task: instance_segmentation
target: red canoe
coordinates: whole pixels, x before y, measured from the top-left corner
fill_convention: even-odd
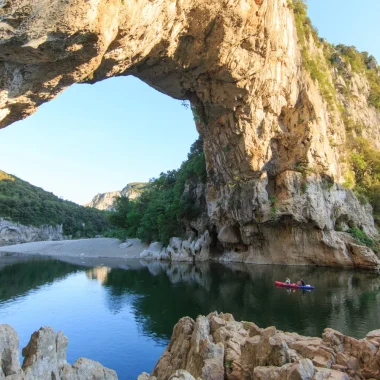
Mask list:
[[[311,290],[316,288],[314,286],[306,285],[305,286],[294,284],[296,283],[291,284],[287,284],[282,282],[276,281],[275,280],[275,285],[279,287],[293,288],[296,289],[307,289]]]

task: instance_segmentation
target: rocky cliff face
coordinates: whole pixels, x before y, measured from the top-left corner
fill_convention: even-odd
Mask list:
[[[140,196],[146,183],[131,183],[126,185],[121,191],[117,191],[97,194],[91,201],[83,206],[92,207],[101,210],[114,211],[114,203],[117,197],[121,197],[124,196],[130,199],[135,199]]]
[[[43,327],[39,330],[33,333],[28,344],[22,351],[24,359],[22,366],[20,366],[19,357],[19,340],[16,332],[10,325],[0,325],[0,355],[1,359],[0,368],[0,378],[8,380],[75,380],[86,379],[109,380],[116,380],[117,376],[115,371],[104,367],[99,363],[85,358],[79,358],[72,366],[66,362],[66,351],[68,343],[68,339],[60,332],[56,334],[50,327]]]
[[[119,191],[113,191],[115,192],[99,193],[93,197],[95,198],[93,198],[90,203],[84,204],[85,207],[89,207],[96,208],[100,210],[114,211],[114,203],[117,197],[121,197],[121,192]]]
[[[62,225],[56,226],[43,226],[38,228],[30,226],[26,226],[6,220],[0,218],[0,243],[10,243],[14,244],[30,242],[39,241],[53,241],[63,240],[63,229]]]
[[[379,356],[380,330],[369,332],[364,339],[359,340],[346,336],[332,329],[325,329],[322,338],[301,336],[295,333],[282,332],[273,327],[263,329],[251,322],[238,322],[229,314],[213,313],[206,317],[200,316],[195,321],[188,317],[182,318],[174,328],[172,337],[165,351],[154,368],[152,375],[143,372],[137,380],[210,380],[236,380],[240,379],[253,380],[287,380],[292,379],[307,380],[332,379],[339,380],[380,378]]]
[[[380,262],[371,250],[355,247],[347,236],[336,232],[342,226],[357,227],[373,238],[377,235],[370,207],[361,204],[353,194],[342,186],[348,170],[345,150],[346,134],[342,106],[350,117],[366,125],[367,134],[378,147],[379,114],[367,101],[369,86],[367,79],[353,72],[341,81],[341,71],[327,70],[322,81],[305,68],[305,50],[323,67],[323,49],[309,35],[302,39],[297,31],[292,2],[288,0],[186,0],[179,2],[168,0],[149,1],[93,0],[76,0],[45,5],[45,0],[4,0],[0,8],[2,22],[0,26],[0,127],[4,127],[34,112],[40,104],[51,99],[71,84],[83,81],[91,83],[118,75],[134,75],[160,91],[176,98],[190,100],[199,132],[203,137],[209,178],[206,192],[209,233],[213,247],[224,253],[220,259],[267,263],[360,266],[363,256],[367,266],[377,266]],[[337,94],[331,102],[330,88],[337,88]],[[198,237],[206,232],[195,228]]]

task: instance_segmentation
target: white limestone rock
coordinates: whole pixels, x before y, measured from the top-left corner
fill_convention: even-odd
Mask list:
[[[0,218],[0,242],[6,243],[10,243],[14,244],[38,241],[58,241],[63,240],[63,225],[51,226],[45,226],[39,227],[27,226],[16,223]]]
[[[2,324],[4,325],[0,325],[0,379],[12,375],[19,374],[21,370],[19,359],[19,341],[18,336],[16,332],[11,326]]]
[[[33,333],[28,344],[22,351],[24,359],[21,369],[19,360],[18,337],[16,332],[9,325],[0,325],[0,379],[11,380],[50,380],[54,379],[59,380],[117,380],[116,372],[110,369],[103,367],[100,363],[84,358],[78,359],[71,367],[66,360],[66,351],[68,343],[68,339],[64,336],[62,332],[55,333],[53,329],[49,327],[43,327]]]
[[[128,240],[127,241],[119,245],[119,248],[124,249],[131,247],[133,244],[133,242]]]
[[[140,259],[149,261],[150,260],[165,260],[167,257],[166,251],[162,244],[158,242],[154,242],[149,245],[148,249],[145,249],[140,255]]]

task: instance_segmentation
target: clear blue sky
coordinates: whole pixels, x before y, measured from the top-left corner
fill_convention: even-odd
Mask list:
[[[43,105],[35,114],[0,131],[0,169],[19,177],[58,195],[81,204],[89,202],[96,193],[122,189],[128,182],[147,181],[161,172],[176,168],[185,160],[191,144],[198,136],[190,110],[182,106],[180,102],[160,93],[134,77],[110,78],[94,85],[74,85],[52,101]]]
[[[342,43],[346,45],[353,45],[360,51],[367,51],[374,56],[380,64],[380,46],[379,42],[380,34],[380,0],[364,0],[360,1],[354,0],[307,0],[309,11],[309,15],[313,24],[319,31],[319,35],[327,39],[330,43],[337,44]]]
[[[191,143],[198,137],[190,110],[183,108],[181,103],[154,90],[133,77],[111,79],[92,85],[74,85],[53,101],[44,105],[32,116],[0,131],[0,169],[12,174],[65,198],[81,204],[88,202],[97,193],[122,189],[128,182],[146,181],[164,171],[177,168],[186,157]],[[361,51],[365,50],[372,54],[380,61],[380,47],[378,41],[380,34],[380,0],[367,0],[362,3],[352,0],[308,0],[310,18],[319,31],[320,36],[335,44],[342,43],[355,46]]]

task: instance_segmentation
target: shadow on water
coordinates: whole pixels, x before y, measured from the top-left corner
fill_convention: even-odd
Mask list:
[[[188,315],[194,318],[200,314],[207,314],[215,310],[232,313],[237,320],[250,320],[262,327],[273,325],[285,331],[294,331],[306,335],[320,335],[326,327],[336,328],[346,334],[361,338],[369,331],[380,327],[380,300],[379,293],[380,281],[376,273],[347,271],[324,268],[265,266],[234,264],[224,265],[215,263],[177,264],[154,262],[143,268],[126,271],[122,269],[110,269],[103,284],[107,290],[107,304],[112,312],[117,313],[125,301],[125,297],[133,295],[132,301],[137,321],[141,324],[144,333],[160,341],[169,339],[174,325],[181,317]],[[283,280],[288,276],[295,281],[301,278],[317,287],[314,292],[290,291],[274,287],[274,280]]]
[[[47,258],[12,256],[9,256],[0,258],[0,303],[13,298],[19,297],[29,291],[44,285],[50,284],[57,280],[65,277],[70,274],[77,272],[81,270],[78,266]]]

